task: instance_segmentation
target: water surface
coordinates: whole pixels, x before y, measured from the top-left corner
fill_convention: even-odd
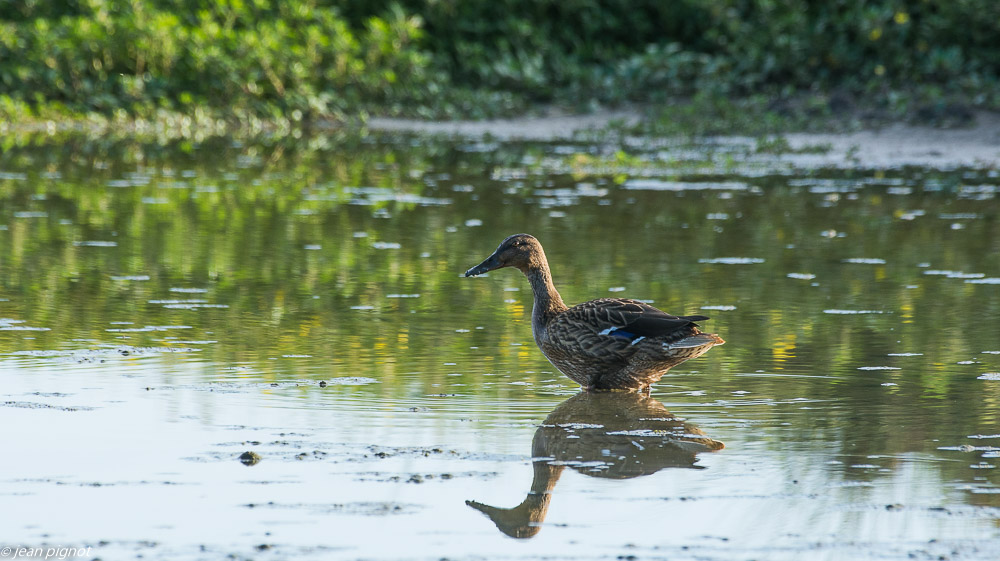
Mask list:
[[[531,143],[347,133],[249,141],[213,139],[162,144],[70,138],[5,142],[0,167],[0,431],[3,546],[92,546],[93,557],[308,559],[572,558],[577,559],[994,559],[1000,542],[1000,242],[997,168],[857,168],[808,153],[772,154],[748,139],[707,139],[693,143],[612,137]],[[460,277],[510,233],[531,232],[545,244],[556,284],[568,304],[608,295],[642,299],[673,313],[710,315],[704,325],[728,343],[670,371],[645,399],[635,395],[587,396],[546,362],[530,338],[531,291],[519,272],[504,269],[474,280]],[[248,467],[238,458],[251,450],[262,458]]]

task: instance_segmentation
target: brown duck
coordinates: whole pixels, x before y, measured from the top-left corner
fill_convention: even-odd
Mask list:
[[[702,355],[715,345],[725,343],[718,335],[701,332],[695,322],[710,319],[705,316],[673,316],[645,303],[629,299],[603,298],[582,303],[570,308],[565,305],[553,284],[545,253],[539,241],[529,234],[516,234],[505,239],[491,256],[465,273],[466,278],[504,267],[515,267],[527,276],[533,292],[532,332],[537,345],[549,361],[564,374],[587,390],[647,390],[671,368],[687,360]]]

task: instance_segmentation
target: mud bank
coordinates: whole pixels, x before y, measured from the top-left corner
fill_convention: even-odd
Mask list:
[[[901,166],[956,167],[966,166],[989,167],[1000,164],[1000,113],[979,112],[972,127],[947,129],[898,123],[881,128],[848,133],[789,133],[784,135],[791,150],[798,151],[824,147],[823,153],[814,159],[814,164],[821,166],[845,167],[888,168]],[[481,121],[424,121],[407,119],[373,118],[366,124],[370,129],[384,131],[404,131],[478,138],[487,135],[499,140],[550,140],[567,139],[583,132],[605,129],[613,125],[635,126],[645,118],[640,110],[601,111],[587,115],[556,115]]]
[[[794,149],[802,149],[810,146],[827,145],[831,148],[826,156],[832,163],[849,161],[860,167],[894,167],[912,165],[938,168],[953,166],[995,167],[1000,164],[1000,114],[982,112],[977,115],[974,126],[960,129],[939,129],[930,127],[896,124],[877,130],[870,130],[844,134],[813,134],[801,133],[785,135],[789,145]]]
[[[553,140],[570,138],[583,131],[604,129],[613,124],[636,125],[643,117],[642,113],[636,110],[621,110],[619,111],[603,111],[585,115],[576,115],[554,114],[538,117],[529,117],[475,121],[429,121],[378,117],[370,119],[366,124],[370,129],[384,131],[404,131],[470,137],[490,136],[499,140]]]

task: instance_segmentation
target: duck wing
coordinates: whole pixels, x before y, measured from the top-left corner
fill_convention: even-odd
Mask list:
[[[628,299],[604,298],[583,303],[566,311],[567,315],[571,313],[576,321],[593,326],[599,332],[608,331],[608,334],[621,337],[623,332],[645,337],[657,337],[669,335],[675,331],[689,327],[695,322],[710,319],[706,316],[699,315],[687,316],[674,316],[640,301]]]
[[[604,360],[622,360],[632,353],[632,346],[644,338],[665,337],[669,339],[678,339],[698,333],[696,321],[710,319],[704,315],[674,316],[642,302],[629,299],[602,298],[577,305],[558,315],[547,327],[550,338],[576,353]]]

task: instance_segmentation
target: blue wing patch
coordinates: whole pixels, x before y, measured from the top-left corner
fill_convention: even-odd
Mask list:
[[[630,340],[635,339],[637,335],[627,331],[621,330],[615,330],[608,334],[615,337],[625,338]]]
[[[614,327],[603,330],[599,333],[602,335],[606,335],[623,338],[630,340],[634,340],[639,335]]]

